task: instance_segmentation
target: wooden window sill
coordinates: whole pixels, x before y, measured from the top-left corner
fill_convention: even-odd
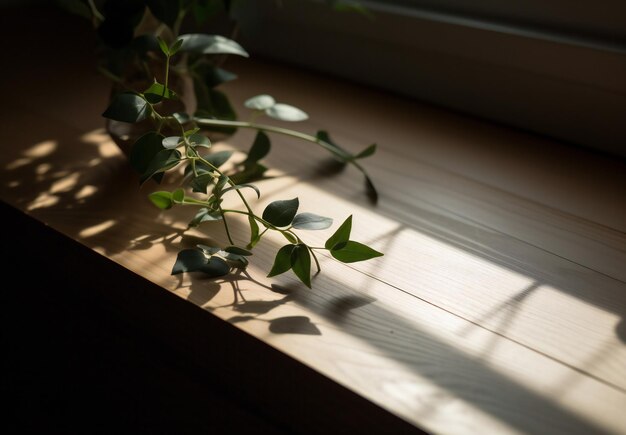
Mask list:
[[[280,240],[271,239],[259,245],[248,273],[252,276],[213,281],[191,275],[172,277],[169,273],[178,250],[210,237],[224,243],[222,232],[209,226],[183,233],[191,211],[177,208],[162,214],[145,199],[152,186],[139,190],[124,158],[103,131],[100,115],[108,93],[106,81],[96,76],[83,58],[74,58],[47,70],[55,87],[19,89],[3,86],[4,95],[15,96],[15,108],[3,116],[2,144],[2,200],[47,226],[53,240],[66,240],[74,254],[101,273],[121,276],[114,287],[93,286],[99,299],[182,350],[202,368],[220,367],[209,375],[226,385],[236,386],[240,394],[291,428],[311,433],[324,428],[408,430],[412,427],[443,433],[476,432],[583,433],[622,432],[626,426],[626,254],[626,168],[623,162],[330,79],[270,64],[248,61],[231,64],[241,78],[225,88],[238,108],[246,97],[265,92],[307,110],[312,118],[299,126],[308,132],[327,128],[338,142],[355,151],[377,141],[379,154],[364,162],[380,189],[381,201],[375,208],[366,201],[359,174],[351,171],[328,177],[318,170],[326,154],[309,144],[273,137],[273,151],[267,160],[276,178],[262,182],[259,207],[272,200],[299,196],[302,210],[326,209],[338,221],[353,213],[355,237],[386,253],[380,260],[348,266],[322,259],[323,273],[314,279],[314,290],[303,289],[291,276],[264,278]],[[218,146],[245,149],[251,144],[252,132],[241,132]],[[246,238],[246,228],[235,221],[232,228],[238,240]],[[20,73],[24,82],[39,75],[26,65]],[[60,101],[54,110],[36,105],[38,101]],[[311,233],[308,241],[321,241],[325,234]]]

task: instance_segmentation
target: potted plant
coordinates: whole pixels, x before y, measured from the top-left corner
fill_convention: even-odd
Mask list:
[[[199,271],[215,278],[247,266],[253,249],[267,232],[278,232],[287,242],[278,251],[268,277],[291,271],[310,288],[312,264],[320,271],[316,251],[325,250],[338,261],[348,263],[366,260],[383,255],[370,247],[350,239],[352,216],[346,218],[321,247],[310,247],[301,237],[301,230],[324,230],[332,226],[332,218],[308,212],[299,212],[299,198],[274,201],[261,212],[257,211],[240,191],[251,188],[260,198],[260,190],[253,182],[261,180],[267,169],[261,162],[271,149],[270,134],[286,135],[298,141],[308,141],[326,149],[342,165],[352,165],[364,174],[368,196],[376,203],[377,193],[360,160],[375,154],[375,143],[356,154],[352,154],[332,141],[327,131],[319,131],[315,136],[265,123],[238,121],[227,96],[215,88],[222,83],[234,79],[235,75],[221,68],[225,56],[232,55],[247,57],[248,53],[233,39],[213,34],[180,32],[186,20],[191,18],[200,23],[219,11],[229,13],[231,4],[225,0],[63,0],[64,7],[91,19],[100,39],[100,69],[114,84],[110,102],[103,114],[113,137],[127,155],[131,166],[138,172],[141,183],[160,182],[167,173],[181,170],[184,175],[181,187],[172,191],[159,190],[148,195],[154,206],[164,210],[182,206],[196,208],[188,227],[195,227],[212,222],[221,222],[229,243],[226,247],[201,245],[180,251],[171,274]],[[244,105],[253,111],[255,119],[263,116],[296,123],[309,118],[305,112],[293,106],[277,102],[269,95],[257,95],[247,100]],[[231,169],[223,170],[224,164],[232,159],[232,151],[212,151],[212,141],[237,129],[253,129],[256,135],[245,159],[231,163]],[[237,244],[229,232],[228,220],[235,214],[246,215],[250,236],[245,245]],[[235,209],[222,207],[224,195],[237,195],[242,207]]]

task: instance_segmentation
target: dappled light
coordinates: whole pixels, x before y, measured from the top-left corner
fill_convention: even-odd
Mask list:
[[[379,188],[381,198],[375,207],[364,193],[362,174],[354,167],[332,161],[314,145],[272,136],[272,152],[262,161],[269,169],[257,184],[262,196],[249,188],[240,192],[257,213],[274,201],[299,199],[299,212],[322,212],[333,220],[332,227],[318,231],[297,231],[303,242],[316,248],[323,273],[313,275],[310,290],[291,271],[267,278],[280,248],[291,243],[282,233],[270,232],[254,247],[247,270],[230,263],[230,274],[211,279],[199,271],[171,275],[179,251],[205,245],[211,247],[246,246],[252,238],[248,217],[230,213],[226,218],[233,241],[229,241],[222,222],[208,220],[197,227],[188,226],[198,207],[179,204],[161,211],[147,197],[155,191],[173,192],[185,183],[184,173],[176,168],[159,184],[150,179],[140,186],[138,175],[101,125],[100,113],[109,91],[93,78],[85,78],[85,89],[100,89],[100,100],[70,95],[55,117],[43,115],[32,128],[30,110],[20,105],[5,116],[14,133],[4,130],[0,135],[6,144],[1,163],[0,188],[4,201],[128,270],[185,300],[163,293],[208,318],[230,323],[227,327],[247,333],[406,420],[437,432],[538,432],[538,426],[562,432],[600,433],[622,431],[626,389],[626,296],[624,260],[625,234],[615,225],[622,210],[611,182],[590,206],[576,204],[576,197],[593,196],[578,176],[555,165],[566,152],[549,153],[538,139],[495,130],[474,120],[459,121],[435,110],[373,92],[365,97],[334,82],[309,77],[315,91],[302,96],[321,121],[337,127],[337,137],[352,153],[373,138],[380,141],[379,153],[364,164]],[[352,237],[385,254],[368,262],[339,263],[323,248],[330,235],[353,214]],[[283,77],[286,97],[302,95],[302,89],[290,87],[290,71],[260,65],[242,72],[243,88],[231,93],[238,106],[257,91],[257,79],[271,87]],[[253,131],[240,131],[226,140],[214,143],[211,151],[235,151],[225,168],[241,163],[255,138]],[[123,294],[148,310],[152,295],[123,287]],[[240,208],[238,191],[224,194],[223,207]],[[330,107],[320,104],[317,94],[337,95]],[[529,149],[548,156],[535,166]],[[604,180],[601,165],[586,178]],[[309,120],[303,130],[316,131],[323,127]],[[169,326],[178,322],[163,311],[163,323]],[[68,274],[81,263],[79,259],[61,271]],[[205,331],[188,331],[204,338]]]

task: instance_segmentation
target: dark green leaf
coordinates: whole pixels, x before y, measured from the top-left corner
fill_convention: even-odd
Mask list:
[[[213,183],[214,178],[212,174],[208,173],[203,174],[198,176],[193,179],[190,184],[193,192],[202,193],[207,193],[208,186]]]
[[[230,253],[243,256],[249,256],[253,255],[252,252],[248,251],[248,250],[235,246],[230,246],[226,248],[225,247],[224,251]]]
[[[182,45],[183,41],[182,39],[177,39],[177,40],[173,42],[169,49],[170,51],[170,55],[172,56],[176,54],[180,49]]]
[[[329,134],[325,131],[318,131],[316,135],[318,141],[323,142],[322,146],[323,145],[341,161],[346,162],[352,159],[352,155],[347,151],[331,140]]]
[[[258,224],[256,220],[253,216],[248,216],[248,219],[251,233],[250,240],[250,241],[247,246],[248,249],[252,249],[259,241],[260,239],[259,228]]]
[[[297,211],[299,204],[298,197],[290,200],[280,200],[270,203],[265,209],[262,216],[264,220],[278,227],[285,227],[290,225]]]
[[[198,133],[194,133],[190,135],[189,134],[188,140],[191,144],[195,146],[199,146],[210,147],[211,143],[208,137]]]
[[[325,248],[331,250],[338,245],[346,243],[349,239],[351,231],[352,221],[352,215],[350,215],[342,224],[331,237],[327,240],[325,244]]]
[[[178,97],[176,93],[157,82],[154,82],[149,88],[144,91],[144,96],[149,103],[155,104],[160,102],[163,98],[168,99],[174,99]]]
[[[376,144],[372,144],[356,155],[354,157],[355,159],[359,159],[371,156],[375,153],[377,145]]]
[[[235,41],[219,35],[193,34],[186,34],[179,37],[184,40],[180,51],[208,54],[233,54],[248,57],[248,53]]]
[[[182,139],[178,136],[169,136],[171,137],[167,137],[162,140],[162,146],[167,149],[172,149],[176,148],[179,144],[181,140]]]
[[[284,121],[295,122],[302,121],[308,119],[308,115],[300,109],[290,105],[278,103],[266,109],[265,108],[265,113],[272,118]]]
[[[307,287],[311,288],[311,277],[310,272],[311,262],[310,253],[306,245],[302,244],[297,244],[293,250],[291,256],[291,262],[292,270],[296,275]]]
[[[171,273],[172,275],[187,272],[200,271],[212,277],[216,277],[226,275],[230,271],[230,267],[228,265],[223,259],[214,256],[207,259],[204,253],[199,249],[186,249],[179,252],[177,259]]]
[[[172,275],[181,273],[186,272],[191,272],[201,270],[207,263],[207,259],[201,251],[197,249],[186,249],[179,252],[171,273]]]
[[[271,146],[270,140],[268,136],[264,132],[260,131],[257,134],[246,159],[243,163],[244,165],[248,165],[256,163],[263,158],[269,153]]]
[[[181,3],[180,0],[144,0],[153,15],[159,20],[167,25],[172,29],[177,18],[181,7]]]
[[[245,256],[235,254],[227,252],[223,252],[223,255],[222,253],[223,258],[231,262],[231,263],[235,263],[232,266],[240,268],[244,268],[248,266],[249,262]]]
[[[255,186],[251,184],[241,184],[243,185],[238,185],[232,186],[222,191],[222,195],[229,191],[234,190],[240,190],[244,188],[250,188],[254,190],[257,194],[257,197],[260,198],[260,193],[259,189]]]
[[[206,254],[210,256],[216,254],[221,251],[221,248],[217,247],[213,247],[201,244],[195,245],[200,249]]]
[[[169,48],[167,44],[162,38],[158,37],[157,36],[157,40],[159,44],[159,46],[162,52],[167,56],[169,56]]]
[[[144,173],[141,178],[141,183],[143,183],[154,176],[173,168],[181,161],[181,153],[177,150],[170,150],[164,149],[157,153],[150,163],[147,170]]]
[[[154,193],[149,194],[149,198],[154,205],[163,210],[169,209],[173,206],[172,197],[172,193],[165,191],[152,192]]]
[[[228,274],[230,270],[230,266],[221,258],[213,256],[208,261],[200,270],[202,272],[212,277],[216,277],[223,276]]]
[[[199,225],[204,222],[214,221],[218,221],[222,219],[222,215],[217,211],[211,211],[207,208],[201,208],[192,220],[188,224],[189,227],[195,227]]]
[[[194,77],[194,92],[196,97],[197,105],[195,115],[201,117],[206,117],[227,120],[235,120],[237,116],[227,96],[223,93],[214,89],[210,89],[200,80]],[[212,126],[207,130],[231,134],[235,132],[237,128],[231,127],[224,127]]]
[[[292,253],[296,245],[285,245],[279,249],[275,258],[274,263],[267,277],[271,277],[276,276],[285,272],[291,269],[292,265]]]
[[[266,94],[262,94],[253,97],[245,101],[244,106],[250,109],[257,110],[265,110],[275,105],[276,103],[275,99],[271,96]]]
[[[330,252],[334,258],[344,263],[350,263],[362,261],[377,257],[384,255],[383,254],[361,243],[353,241],[347,241],[346,243],[337,245],[340,249],[332,249]]]
[[[102,115],[103,117],[123,122],[134,123],[144,120],[150,113],[150,108],[147,102],[139,95],[131,93],[122,93],[114,96],[109,106]]]
[[[132,168],[140,174],[144,174],[147,170],[151,162],[160,151],[164,150],[162,143],[164,136],[155,132],[149,132],[140,137],[134,144],[129,155],[129,161]]]
[[[307,212],[296,215],[292,223],[292,226],[297,229],[310,230],[320,230],[328,228],[332,225],[333,221],[332,219],[327,217],[321,216],[311,213],[305,213]]]

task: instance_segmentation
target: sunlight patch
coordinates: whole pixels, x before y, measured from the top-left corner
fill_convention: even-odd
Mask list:
[[[88,238],[98,234],[107,230],[115,225],[117,221],[113,219],[111,219],[84,229],[79,232],[78,236],[82,238]]]

